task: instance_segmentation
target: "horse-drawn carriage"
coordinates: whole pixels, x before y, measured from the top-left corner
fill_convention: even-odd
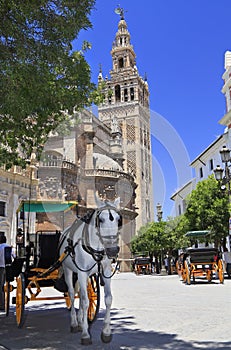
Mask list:
[[[193,247],[187,248],[180,253],[177,264],[178,273],[182,278],[183,282],[190,285],[192,280],[195,283],[196,278],[201,277],[205,277],[210,283],[212,280],[215,274],[218,278],[221,284],[224,282],[224,278],[223,263],[219,249],[207,245],[209,244],[198,243],[201,239],[205,239],[211,233],[208,231],[189,231],[185,235],[196,242]]]
[[[28,243],[25,242],[25,232],[19,229],[16,237],[17,245],[16,255],[12,261],[8,252],[6,264],[6,282],[4,287],[5,295],[5,312],[8,317],[10,302],[10,292],[16,291],[15,296],[12,297],[12,304],[16,304],[16,321],[19,328],[23,325],[25,319],[24,314],[25,305],[30,301],[52,300],[65,299],[68,308],[70,308],[70,299],[67,288],[59,269],[65,255],[58,257],[58,247],[61,233],[57,230],[53,231],[40,231],[28,234]],[[76,205],[76,202],[38,202],[29,202],[23,201],[19,207],[18,212],[22,212],[24,218],[24,213],[47,212],[57,212],[66,210]],[[88,290],[88,294],[90,303],[88,313],[89,322],[93,321],[99,308],[99,285],[95,274],[89,277]],[[57,292],[57,296],[49,297],[40,297],[41,287],[55,287],[58,291],[62,290],[62,295]]]
[[[8,317],[10,308],[10,296],[13,292],[12,304],[15,304],[16,321],[19,328],[23,326],[25,318],[24,313],[25,306],[29,301],[65,299],[67,308],[71,310],[71,331],[75,333],[81,326],[82,332],[81,344],[90,344],[91,340],[88,331],[88,323],[94,321],[98,313],[100,300],[100,285],[106,285],[105,295],[106,305],[106,321],[101,335],[102,341],[107,342],[111,341],[110,318],[111,294],[110,290],[111,266],[111,259],[116,259],[119,251],[118,244],[118,230],[121,220],[115,203],[98,201],[99,208],[92,211],[81,220],[77,219],[62,233],[58,231],[39,231],[33,234],[19,230],[16,238],[17,244],[16,256],[12,259],[7,253],[6,266],[6,282],[4,287],[5,295],[5,312]],[[20,206],[18,211],[31,213],[42,212],[57,212],[69,209],[77,204],[76,202],[59,202],[23,201]],[[57,296],[39,297],[44,286],[58,289]],[[74,298],[80,298],[78,317],[77,321],[74,305]]]
[[[134,270],[137,275],[144,274],[151,274],[151,266],[150,257],[145,257],[141,256],[143,257],[136,257],[134,260]]]

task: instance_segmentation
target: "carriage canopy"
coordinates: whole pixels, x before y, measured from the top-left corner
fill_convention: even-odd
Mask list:
[[[202,230],[200,231],[188,231],[185,235],[186,237],[195,238],[205,237],[209,235],[211,232],[208,230]]]
[[[77,201],[34,201],[22,200],[17,210],[17,212],[41,213],[48,212],[55,212],[66,211],[71,209],[75,207],[78,203]]]

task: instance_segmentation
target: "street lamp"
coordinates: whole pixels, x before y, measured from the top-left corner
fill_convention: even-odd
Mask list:
[[[162,217],[163,213],[161,204],[159,202],[156,206],[157,212],[157,218],[158,222],[161,222],[162,221]]]
[[[162,254],[160,250],[160,256],[155,256],[156,273],[159,274],[161,272],[161,268]],[[158,222],[161,222],[162,220],[163,213],[162,209],[162,205],[159,203],[158,202],[156,206],[157,212],[157,218]]]
[[[224,169],[219,166],[221,165],[217,165],[216,169],[214,169],[214,174],[216,179],[221,185],[221,189],[224,190],[227,188],[228,192],[229,206],[229,213],[230,211],[231,201],[231,188],[230,184],[231,180],[231,174],[228,163],[231,162],[230,149],[225,146],[224,145],[221,151],[220,150],[221,162],[225,164],[225,168]],[[230,213],[229,224],[229,235],[227,236],[228,250],[230,251],[231,246],[230,248],[231,227],[231,213]],[[223,177],[223,173],[224,171],[224,175]]]

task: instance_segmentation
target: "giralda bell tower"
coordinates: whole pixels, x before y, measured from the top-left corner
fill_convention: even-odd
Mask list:
[[[99,72],[98,83],[104,85],[105,97],[104,103],[98,107],[99,119],[108,126],[112,128],[112,122],[116,119],[121,130],[122,136],[124,161],[123,166],[125,171],[134,175],[137,186],[135,204],[138,215],[136,219],[136,231],[142,226],[149,222],[154,220],[153,203],[152,174],[152,165],[150,135],[149,89],[147,79],[140,76],[136,65],[136,56],[133,47],[130,42],[130,36],[124,16],[124,12],[122,8],[117,8],[116,13],[120,15],[120,20],[118,24],[118,30],[111,50],[112,62],[112,69],[110,72],[110,78],[103,78],[102,71]]]

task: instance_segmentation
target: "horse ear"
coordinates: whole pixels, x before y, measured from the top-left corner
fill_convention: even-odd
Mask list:
[[[117,197],[114,202],[114,205],[118,210],[120,206],[120,197]]]
[[[99,208],[103,206],[103,202],[98,196],[98,191],[97,194],[96,192],[94,196],[95,198],[96,207]]]

